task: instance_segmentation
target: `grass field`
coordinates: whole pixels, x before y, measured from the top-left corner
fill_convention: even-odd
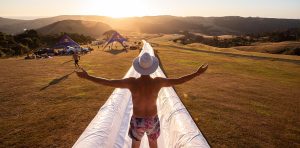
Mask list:
[[[174,87],[202,132],[213,147],[300,147],[300,120],[299,116],[300,110],[300,67],[298,63],[234,56],[202,52],[196,50],[211,50],[204,47],[183,47],[175,45],[168,41],[170,37],[151,38],[150,42],[155,43],[154,49],[157,50],[163,66],[169,77],[177,77],[192,72],[204,62],[209,63],[209,69],[205,74],[187,83]],[[25,60],[18,58],[0,59],[0,67],[0,147],[71,147],[112,92],[113,88],[98,85],[78,78],[73,72],[74,66],[70,56],[63,56],[50,59],[32,60]],[[80,63],[88,72],[97,76],[112,78],[122,78],[130,66],[133,59],[138,55],[138,51],[108,53],[96,49],[96,51],[82,57]],[[260,52],[259,56],[270,56]],[[191,48],[195,50],[186,50]]]
[[[294,50],[298,50],[299,53],[300,46],[300,42],[298,41],[285,41],[287,42],[269,43],[256,43],[250,46],[244,46],[232,47],[232,48],[244,51],[261,52],[266,53],[283,54],[291,54],[297,52]]]

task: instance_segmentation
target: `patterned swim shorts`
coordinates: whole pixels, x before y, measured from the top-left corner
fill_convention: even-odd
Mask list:
[[[128,135],[133,139],[137,141],[141,141],[142,138],[145,132],[147,133],[148,139],[155,140],[159,137],[160,133],[160,125],[158,116],[157,115],[153,117],[148,117],[144,118],[136,117],[132,116],[131,119],[130,123],[130,127]]]

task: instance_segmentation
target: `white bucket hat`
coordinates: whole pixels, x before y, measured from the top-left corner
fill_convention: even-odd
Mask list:
[[[152,56],[148,53],[146,52],[144,53],[140,56],[135,58],[133,62],[133,66],[136,71],[142,75],[148,75],[153,73],[154,72],[155,72],[159,65],[159,60],[154,56]]]

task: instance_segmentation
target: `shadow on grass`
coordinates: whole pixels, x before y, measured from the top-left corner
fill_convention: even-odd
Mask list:
[[[68,61],[67,61],[63,63],[62,64],[62,65],[73,61],[74,60],[70,60]]]
[[[108,52],[108,53],[116,55],[122,53],[122,52],[126,52],[127,54],[127,50],[109,50],[104,52]]]
[[[69,76],[70,75],[76,71],[74,71],[66,75],[59,78],[54,79],[50,82],[49,83],[48,85],[40,89],[40,91],[42,91],[48,88],[49,86],[57,84],[67,79]]]

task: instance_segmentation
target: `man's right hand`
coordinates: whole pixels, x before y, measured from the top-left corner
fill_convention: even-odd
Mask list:
[[[80,67],[81,71],[76,71],[76,74],[81,78],[87,78],[89,76],[87,72],[82,68],[81,69]]]
[[[196,73],[199,75],[203,73],[207,70],[208,66],[207,62],[206,64],[201,65],[197,71]]]

